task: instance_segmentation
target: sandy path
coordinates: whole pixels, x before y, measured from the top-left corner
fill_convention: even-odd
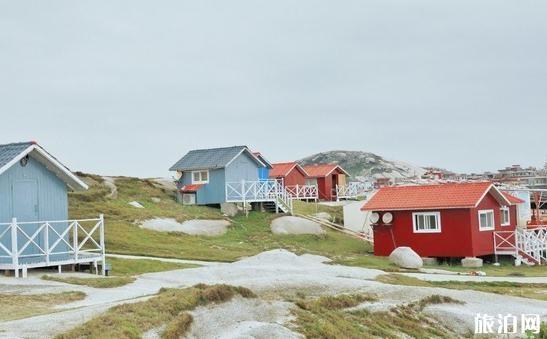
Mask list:
[[[273,250],[233,263],[141,275],[134,283],[122,287],[102,290],[85,288],[89,296],[84,300],[65,305],[62,308],[77,308],[54,314],[1,323],[0,328],[0,337],[36,337],[36,328],[41,328],[42,334],[47,337],[83,322],[89,317],[119,301],[137,298],[155,293],[162,287],[178,287],[189,286],[199,283],[223,283],[248,287],[264,298],[271,299],[292,296],[299,291],[308,295],[366,292],[377,294],[382,300],[374,306],[379,309],[406,302],[413,301],[432,294],[443,294],[465,302],[465,306],[444,304],[428,308],[429,312],[440,314],[451,323],[471,329],[474,324],[474,318],[477,313],[498,314],[510,314],[536,313],[547,319],[547,302],[472,291],[464,291],[435,288],[388,285],[371,280],[384,272],[378,270],[327,264],[328,259],[320,256],[306,255],[298,256],[285,250]],[[47,322],[63,326],[42,326]]]

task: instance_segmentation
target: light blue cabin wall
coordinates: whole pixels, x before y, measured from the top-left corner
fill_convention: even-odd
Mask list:
[[[249,181],[258,181],[259,177],[259,166],[247,153],[243,152],[229,164],[226,168],[226,182],[241,182],[242,180]]]
[[[45,221],[68,220],[68,208],[67,187],[65,183],[43,165],[31,157],[30,157],[27,165],[23,167],[18,163],[14,165],[0,176],[0,223],[9,223],[13,217],[18,218],[18,221]],[[18,198],[18,202],[13,200],[14,194],[14,185],[19,185],[23,182],[30,183],[29,187],[34,187],[35,198],[30,198],[26,201],[24,196]],[[18,210],[26,210],[35,211],[35,216],[27,219],[35,219],[33,220],[26,220],[22,215],[16,215]],[[37,228],[37,224],[26,225],[21,226],[26,233],[31,236]],[[11,234],[6,234],[2,239],[2,244],[8,248],[11,246]],[[31,254],[38,253],[38,249],[32,245],[27,248],[23,254]],[[27,240],[24,235],[19,234],[18,239],[19,246],[22,246]],[[38,245],[43,246],[44,239],[42,233],[36,237]],[[66,224],[53,224],[52,226],[60,230],[65,228]],[[51,245],[56,240],[52,235],[49,241]],[[61,245],[55,249],[61,251]],[[35,201],[38,208],[34,208]],[[4,225],[0,231],[3,231]]]
[[[196,204],[200,205],[213,204],[219,204],[225,202],[225,190],[224,169],[210,169],[209,172],[209,182],[200,188],[196,193]],[[179,182],[179,188],[183,186],[192,184],[192,171],[184,172]]]

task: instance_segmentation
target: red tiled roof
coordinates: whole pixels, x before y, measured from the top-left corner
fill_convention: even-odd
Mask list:
[[[431,185],[413,186],[398,186],[384,187],[378,190],[362,208],[362,210],[376,210],[380,211],[393,210],[408,210],[431,209],[456,208],[471,208],[475,207],[486,193],[491,190],[499,200],[508,200],[489,182],[473,182],[469,183],[452,183]]]
[[[502,192],[503,194],[512,205],[523,203],[525,202],[525,201],[507,192]]]
[[[181,187],[180,191],[183,192],[196,192],[204,185],[202,184],[192,184],[190,185],[186,185]]]
[[[312,165],[304,166],[304,170],[307,172],[310,177],[324,177],[328,175],[337,169],[347,175],[349,175],[343,168],[336,164],[314,164],[316,165]]]
[[[272,164],[272,168],[269,173],[270,178],[271,177],[283,177],[289,174],[289,173],[294,167],[299,165],[295,162],[287,162],[283,163],[276,163]]]

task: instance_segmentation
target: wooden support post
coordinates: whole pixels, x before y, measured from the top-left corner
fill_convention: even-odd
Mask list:
[[[12,245],[11,243],[12,265],[13,263],[15,276],[17,279],[19,276],[18,250],[18,240],[17,236],[18,232],[17,218],[13,217],[15,218],[12,218],[11,229],[11,237]]]
[[[100,227],[100,242],[102,258],[102,266],[101,264],[102,275],[105,276],[106,274],[106,261],[105,240],[105,234],[104,215],[102,214],[101,213],[99,217],[101,222]]]
[[[74,259],[77,260],[78,260],[78,243],[79,245],[78,236],[78,225],[77,221],[74,221],[73,224],[73,241]]]
[[[28,266],[24,265],[22,267],[22,278],[27,278],[27,267]]]
[[[60,265],[58,265],[58,273],[61,274],[62,272],[62,266]]]
[[[46,265],[49,266],[50,259],[49,240],[49,223],[46,223],[45,231],[44,236],[45,247],[46,257]]]

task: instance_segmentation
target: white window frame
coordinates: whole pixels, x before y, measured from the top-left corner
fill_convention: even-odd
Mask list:
[[[480,210],[478,211],[479,231],[490,231],[495,230],[495,217],[493,208],[488,210]],[[484,214],[491,214],[492,216],[492,226],[486,228],[481,226],[481,215],[483,215]]]
[[[412,214],[413,228],[413,232],[416,233],[440,233],[442,232],[441,225],[441,216],[440,212],[414,212]],[[437,223],[437,228],[435,229],[417,229],[416,216],[421,216],[419,215],[428,216],[435,216]]]
[[[510,226],[511,222],[510,215],[510,208],[507,206],[502,206],[500,209],[500,214],[501,226]],[[507,221],[505,222],[503,222],[504,217],[503,219],[504,212],[507,212]]]
[[[196,171],[192,171],[191,174],[191,178],[192,184],[205,184],[209,183],[209,171],[207,170],[198,170]],[[200,180],[196,180],[194,179],[194,175],[195,173],[199,173],[199,176]],[[202,172],[203,174],[203,172],[208,173],[206,174],[207,178],[206,180],[203,180]]]

